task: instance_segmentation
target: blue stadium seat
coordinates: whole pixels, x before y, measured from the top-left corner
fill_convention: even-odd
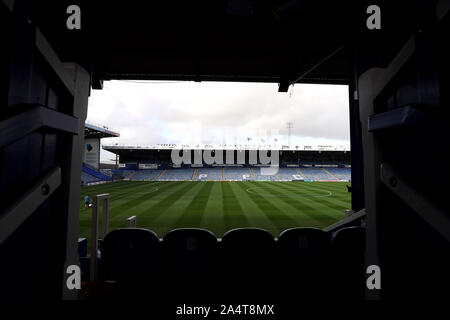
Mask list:
[[[346,181],[350,181],[351,179],[351,168],[327,168],[327,170],[337,178],[340,180]]]
[[[277,282],[277,278],[275,252],[276,245],[275,240],[271,234],[265,230],[256,228],[241,228],[228,231],[224,235],[221,241],[221,262],[222,287],[227,288],[232,288],[233,296],[237,299],[248,299],[249,296],[256,299],[263,299],[274,294]]]
[[[164,181],[177,181],[192,180],[193,175],[194,173],[194,169],[192,168],[186,169],[178,168],[180,169],[177,168],[173,169],[169,169],[165,171],[165,173],[160,176],[157,180]]]
[[[221,241],[222,257],[224,261],[224,265],[228,271],[248,275],[262,273],[266,272],[272,269],[274,256],[275,244],[275,240],[269,232],[263,229],[257,228],[240,228],[231,230],[225,233]]]
[[[78,238],[78,253],[79,257],[87,257],[87,238]]]
[[[332,239],[333,259],[333,264],[335,272],[334,278],[336,282],[335,288],[339,290],[338,294],[344,294],[349,298],[361,299],[364,298],[365,284],[365,228],[359,227],[347,227],[337,231]]]
[[[201,181],[221,181],[222,179],[222,167],[217,167],[213,168],[199,168],[197,173],[196,180]]]
[[[324,296],[328,290],[328,286],[330,282],[330,278],[328,270],[330,259],[330,242],[329,235],[321,229],[313,228],[299,228],[287,229],[281,233],[278,239],[277,245],[278,249],[277,261],[278,265],[278,273],[280,276],[280,283],[285,287],[287,283],[302,290],[296,290],[297,293],[296,298],[300,296],[308,298]],[[288,293],[286,299],[291,298]]]
[[[82,172],[99,179],[101,181],[110,181],[112,180],[111,176],[106,175],[103,173],[95,169],[90,167],[83,163],[82,168]]]
[[[100,179],[84,172],[82,170],[81,180],[81,184],[84,185],[90,185],[88,184],[104,181]]]
[[[101,261],[102,271],[101,278],[105,280],[110,280],[128,282],[146,282],[156,277],[161,270],[161,254],[160,241],[157,235],[152,231],[144,229],[118,229],[108,233],[105,237],[101,247],[101,252],[102,256]]]
[[[252,168],[254,175],[255,173],[256,179],[254,180],[259,181],[280,181],[280,180],[277,175],[278,174],[273,174],[269,175],[265,174],[260,170],[262,169],[258,167],[256,168]]]
[[[139,181],[148,180],[154,180],[161,174],[162,170],[156,169],[143,169],[141,170],[137,170],[136,173],[130,176],[130,180],[135,180]]]
[[[337,231],[334,236],[332,240],[335,248],[342,251],[342,253],[347,253],[359,260],[358,254],[360,256],[364,254],[365,246],[365,228],[359,227],[347,227]]]
[[[225,180],[232,181],[243,181],[254,180],[254,178],[249,168],[239,167],[225,167],[224,170],[225,176]]]
[[[209,230],[193,228],[183,228],[170,231],[164,238],[163,243],[164,253],[166,265],[168,271],[180,274],[188,273],[193,274],[202,274],[215,271],[218,249],[217,237]]]
[[[321,168],[317,167],[308,167],[304,168],[300,168],[299,170],[305,178],[307,180],[313,180],[318,181],[322,180],[337,181],[338,179],[328,172],[328,169]]]
[[[113,179],[118,180],[122,179],[127,178],[135,172],[135,170],[129,170],[122,169],[118,170],[112,170],[112,177]]]
[[[112,170],[110,169],[100,169],[100,171],[101,173],[110,177],[112,177]]]
[[[224,175],[222,177],[222,167],[213,167],[209,168],[198,168],[195,180],[200,181],[221,181],[223,178],[228,181],[289,181],[302,179],[307,180],[351,181],[351,168],[325,167],[327,168],[315,167],[289,168],[278,168],[278,173],[270,175],[262,174],[260,167],[249,168],[243,167],[223,167],[223,171]],[[171,181],[176,181],[193,180],[195,168],[171,168],[166,170],[156,169],[130,170],[113,170],[107,173],[112,173],[112,178],[117,179],[129,178],[133,180],[141,181],[146,180]],[[111,179],[111,176],[99,172],[95,175],[102,174],[101,178],[93,175],[91,167],[85,170],[92,174],[82,173],[90,176],[84,179],[87,183],[92,182],[96,182]]]
[[[303,175],[296,169],[298,168],[279,168],[279,172],[278,174],[281,180],[284,181],[288,181],[305,179]]]
[[[298,227],[285,230],[280,235],[277,243],[280,256],[281,259],[286,261],[286,267],[290,268],[291,267],[297,268],[304,267],[316,267],[323,262],[330,249],[330,242],[329,235],[321,229],[305,227]]]

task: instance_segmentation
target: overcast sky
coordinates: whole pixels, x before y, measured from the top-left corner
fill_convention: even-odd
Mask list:
[[[292,122],[291,145],[320,144],[349,147],[348,86],[297,84],[291,88],[289,93],[279,93],[277,84],[205,82],[150,82],[128,81],[106,81],[103,90],[92,90],[89,102],[87,121],[109,126],[119,131],[121,137],[102,139],[103,144],[117,143],[122,144],[145,145],[161,143],[208,144],[261,144],[270,143],[287,144],[288,140],[287,122]],[[113,154],[102,150],[101,160],[105,161],[114,158]]]

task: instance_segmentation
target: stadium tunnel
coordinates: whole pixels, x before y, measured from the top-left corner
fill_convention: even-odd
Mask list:
[[[347,84],[349,89],[351,140],[352,210],[364,213],[365,229],[346,228],[352,221],[346,220],[326,232],[335,234],[330,250],[345,262],[336,269],[337,287],[321,289],[335,297],[346,283],[356,286],[354,296],[369,299],[426,298],[439,297],[435,287],[449,288],[449,265],[450,215],[446,201],[450,168],[447,154],[450,78],[448,39],[450,22],[449,2],[444,0],[378,1],[346,1],[304,0],[157,2],[128,1],[127,5],[105,1],[0,0],[0,29],[4,54],[0,60],[0,153],[2,208],[0,215],[0,278],[2,299],[79,299],[78,291],[66,288],[67,266],[80,264],[77,248],[80,187],[87,103],[91,89],[101,89],[104,81],[115,79],[258,82],[278,83],[280,94],[296,83]],[[205,233],[196,234],[201,249],[210,259],[203,262],[213,264],[225,257],[219,264],[239,269],[239,264],[251,265],[245,254],[266,248],[269,260],[259,261],[265,268],[256,278],[244,272],[229,280],[237,286],[246,279],[252,279],[256,288],[262,277],[277,286],[288,280],[270,278],[270,266],[282,261],[274,241],[261,231],[253,230],[245,235],[238,231],[225,235],[219,248]],[[104,242],[106,260],[113,261],[123,248],[118,239],[124,237],[138,248],[146,243],[150,249],[159,245],[150,230],[132,234],[110,232]],[[198,261],[192,253],[181,252],[175,237],[162,243],[165,260],[188,264]],[[382,273],[382,288],[371,289],[365,286],[366,267],[378,264]],[[375,4],[382,10],[381,30],[367,28],[367,7]],[[81,25],[73,30],[67,27],[67,7],[76,4],[81,10]],[[320,233],[305,231],[320,246],[324,245]],[[130,291],[125,287],[114,287],[111,292],[121,294]],[[179,276],[189,285],[193,286],[188,277]],[[114,267],[103,274],[115,275]],[[297,283],[311,289],[311,283]],[[150,265],[148,270],[159,270],[157,266]],[[152,264],[147,256],[141,261]]]

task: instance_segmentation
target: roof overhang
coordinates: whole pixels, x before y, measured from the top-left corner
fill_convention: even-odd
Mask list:
[[[304,83],[347,84],[347,56],[345,50],[334,52],[348,40],[347,25],[351,20],[350,3],[343,1],[317,0],[276,0],[258,1],[254,0],[152,1],[141,1],[113,2],[104,0],[84,1],[61,0],[56,3],[48,1],[41,2],[39,25],[43,32],[51,41],[63,61],[77,61],[93,72],[93,88],[102,88],[102,80],[121,79],[207,81],[271,82],[280,84],[280,91],[286,91],[290,84],[299,82]],[[81,30],[69,30],[65,27],[67,6],[78,3],[81,9]]]
[[[103,138],[116,137],[120,137],[120,133],[114,130],[110,129],[106,126],[95,124],[85,122],[85,127],[84,134],[85,138],[99,138],[99,139]]]

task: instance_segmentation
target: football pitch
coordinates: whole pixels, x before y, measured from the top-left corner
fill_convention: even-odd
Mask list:
[[[109,231],[125,227],[126,219],[131,216],[137,216],[137,227],[153,230],[159,237],[163,237],[171,229],[186,227],[197,227],[211,230],[217,237],[221,237],[227,230],[240,227],[258,227],[266,229],[276,237],[285,229],[298,226],[323,228],[344,218],[344,210],[350,208],[351,195],[347,191],[346,182],[286,182],[242,181],[231,182],[215,181],[196,182],[188,181],[164,181],[142,182],[127,181],[82,187],[80,202],[80,237],[89,238],[90,234],[92,208],[84,208],[84,196],[89,195],[91,202],[94,195],[105,193],[110,193],[110,214]]]

